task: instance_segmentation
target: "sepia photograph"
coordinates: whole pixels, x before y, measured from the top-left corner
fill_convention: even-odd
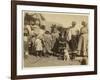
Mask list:
[[[11,21],[11,75],[12,79],[20,79],[39,78],[54,77],[69,76],[82,75],[86,75],[97,74],[97,6],[93,5],[84,5],[72,4],[52,3],[41,2],[19,1],[12,1],[12,9],[11,16],[12,14]]]
[[[88,63],[88,16],[89,14],[68,13],[44,12],[25,11],[24,11],[22,13],[24,18],[23,19],[23,42],[24,50],[23,57],[24,67],[36,67],[59,66],[63,66],[72,65],[70,66],[77,65],[87,65]]]

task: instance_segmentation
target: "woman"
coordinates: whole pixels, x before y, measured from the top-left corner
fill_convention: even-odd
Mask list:
[[[52,37],[49,31],[47,29],[43,35],[43,40],[42,38],[43,42],[44,50],[44,56],[45,54],[48,58],[48,54],[52,54],[51,47],[52,49]]]
[[[63,57],[63,60],[69,60],[70,59],[68,51],[67,44],[65,36],[65,31],[64,31],[60,33],[59,32],[58,45],[58,52],[60,55],[60,57]]]
[[[58,32],[56,27],[54,27],[53,26],[51,35],[52,37],[52,50],[54,53],[54,55],[57,51],[57,40],[59,37],[59,32]]]
[[[80,35],[78,47],[79,53],[78,55],[87,56],[88,56],[87,50],[88,48],[88,31],[86,22],[82,21],[82,23],[81,23],[83,27],[81,28],[80,33],[81,31]]]

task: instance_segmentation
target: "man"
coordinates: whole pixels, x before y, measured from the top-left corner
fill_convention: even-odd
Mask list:
[[[77,26],[76,27],[76,22],[74,21],[72,21],[72,25],[68,28],[66,32],[66,36],[67,38],[66,39],[68,43],[69,50],[70,52],[68,53],[71,53],[71,57],[69,57],[73,60],[75,57],[77,52],[78,44],[78,40],[79,30]]]
[[[75,51],[77,49],[78,43],[78,36],[77,36],[79,33],[79,31],[77,27],[76,26],[76,22],[74,21],[72,21],[72,24],[68,30],[68,34],[67,38],[68,36],[67,40],[69,41],[69,46],[71,51]]]

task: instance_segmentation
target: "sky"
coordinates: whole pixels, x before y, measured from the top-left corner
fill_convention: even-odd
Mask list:
[[[76,23],[76,28],[80,29],[82,27],[81,22],[83,21],[87,22],[87,25],[89,21],[88,20],[89,16],[88,18],[89,14],[84,14],[80,13],[82,14],[76,13],[66,13],[52,12],[38,12],[30,11],[26,11],[26,12],[34,14],[32,13],[41,13],[46,20],[46,22],[55,23],[57,23],[63,25],[63,27],[67,28],[71,26],[72,21],[75,21]]]
[[[65,27],[67,27],[71,26],[72,21],[75,21],[77,25],[78,28],[82,27],[81,26],[81,22],[84,21],[88,23],[88,14],[81,14],[67,13],[53,13],[45,12],[41,14],[45,17],[46,21],[51,22],[53,22],[61,24]]]

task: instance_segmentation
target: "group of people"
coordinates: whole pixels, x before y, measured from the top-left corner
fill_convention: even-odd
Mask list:
[[[45,25],[41,25],[39,20],[34,21],[36,22],[32,21],[31,20],[30,24],[25,25],[24,28],[24,52],[25,56],[30,55],[28,54],[32,54],[37,57],[39,56],[40,57],[49,57],[51,55],[60,57],[64,60],[69,60],[73,58],[73,54],[80,56],[87,56],[88,54],[87,50],[88,48],[88,43],[87,45],[88,39],[87,33],[88,35],[87,23],[84,21],[81,22],[82,27],[83,26],[79,31],[76,26],[76,22],[74,21],[72,21],[72,25],[70,27],[66,28],[65,28],[62,26],[60,26],[60,27],[54,24],[55,25],[51,25],[51,29],[46,29],[46,26]]]

